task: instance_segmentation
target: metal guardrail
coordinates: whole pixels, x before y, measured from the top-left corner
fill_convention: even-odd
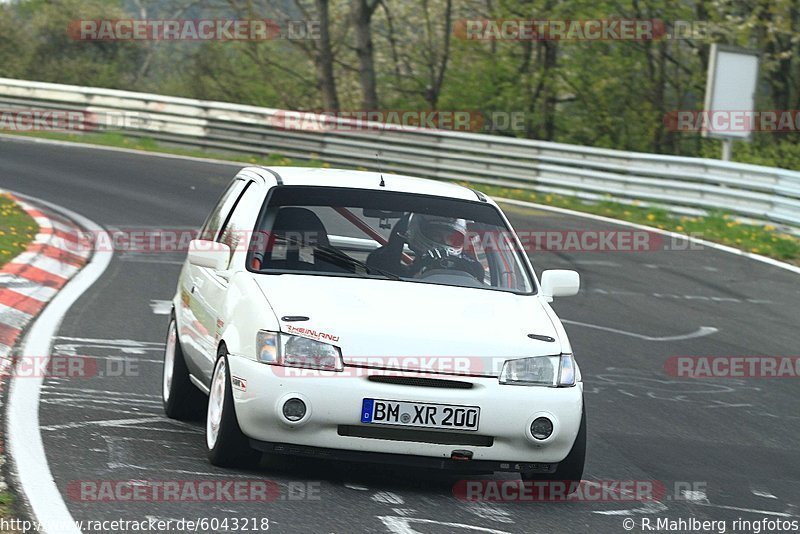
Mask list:
[[[774,224],[800,235],[800,172],[706,159],[647,154],[481,134],[407,128],[371,123],[369,128],[354,129],[347,120],[336,120],[336,127],[314,131],[287,126],[287,112],[282,110],[133,92],[0,78],[0,109],[28,110],[33,109],[74,110],[100,117],[139,113],[141,120],[115,126],[126,134],[207,150],[262,155],[276,153],[302,161],[318,159],[336,166],[375,168],[378,151],[383,170],[437,179],[463,181],[569,195],[596,200],[613,196],[615,201],[657,204],[677,214],[691,214],[717,209],[754,221]],[[102,129],[109,127],[102,120],[92,126]]]

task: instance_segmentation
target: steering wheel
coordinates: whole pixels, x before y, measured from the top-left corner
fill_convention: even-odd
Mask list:
[[[427,254],[418,260],[421,262],[419,270],[414,277],[420,279],[437,274],[443,274],[443,272],[448,272],[454,275],[453,270],[459,273],[465,273],[479,282],[484,282],[474,274],[474,263],[461,256],[447,256],[436,258]]]

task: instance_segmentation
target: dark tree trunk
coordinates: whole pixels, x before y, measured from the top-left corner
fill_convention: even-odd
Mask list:
[[[371,110],[378,108],[378,100],[375,69],[373,44],[371,32],[371,19],[378,2],[374,1],[371,5],[367,0],[352,0],[351,7],[351,14],[355,30],[356,42],[356,52],[359,63],[359,73],[362,92],[362,109]]]
[[[319,83],[324,109],[331,111],[337,111],[339,108],[339,104],[333,67],[334,59],[331,45],[330,32],[330,24],[328,0],[315,0],[316,8],[320,23],[320,32],[318,46],[315,59],[315,64],[318,82]]]

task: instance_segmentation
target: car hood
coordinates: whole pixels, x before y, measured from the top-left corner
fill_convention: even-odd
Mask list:
[[[534,295],[520,295],[499,291],[454,287],[422,283],[354,278],[299,275],[255,275],[256,280],[279,319],[282,332],[300,335],[339,345],[346,364],[365,367],[497,377],[505,359],[561,353],[561,341],[542,300]],[[529,338],[528,334],[550,337],[553,341]],[[308,320],[285,320],[293,317],[308,317]]]

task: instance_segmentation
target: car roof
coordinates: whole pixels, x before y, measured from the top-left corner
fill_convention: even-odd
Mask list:
[[[260,175],[269,183],[275,181],[278,175],[283,185],[296,186],[316,186],[352,188],[422,194],[473,201],[488,200],[485,196],[470,189],[453,183],[386,173],[340,169],[297,167],[249,167],[244,170],[253,172]],[[381,178],[385,185],[381,186]]]

